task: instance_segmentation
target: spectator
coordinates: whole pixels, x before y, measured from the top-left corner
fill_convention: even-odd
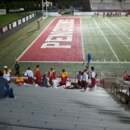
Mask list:
[[[48,72],[49,83],[52,84],[52,80],[56,77],[56,72],[52,67]]]
[[[28,68],[24,74],[24,75],[28,77],[28,84],[33,84],[34,82],[34,76],[33,72],[30,68],[29,66]]]
[[[66,83],[68,76],[68,72],[65,71],[65,69],[62,70],[61,79],[61,85],[66,85]]]
[[[0,98],[3,98],[9,96],[9,98],[14,98],[13,88],[10,87],[7,80],[3,78],[3,73],[0,69]]]
[[[36,78],[36,82],[39,86],[41,83],[41,77],[40,66],[38,65],[36,65],[35,74]]]

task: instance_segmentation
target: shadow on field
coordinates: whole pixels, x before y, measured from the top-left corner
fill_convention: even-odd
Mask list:
[[[32,30],[26,33],[29,34],[31,33],[31,34],[39,29],[35,29],[33,30]]]

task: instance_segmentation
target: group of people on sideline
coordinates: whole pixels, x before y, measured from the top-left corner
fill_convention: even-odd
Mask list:
[[[96,74],[95,69],[92,65],[90,73],[88,68],[83,71],[79,71],[79,74],[77,76],[78,81],[78,85],[82,87],[80,88],[84,88],[84,90],[86,90],[88,86],[90,89],[93,89],[96,84],[97,72]]]
[[[56,70],[55,70],[52,68],[51,67],[47,74],[43,74],[42,76],[41,72],[40,67],[39,65],[36,65],[36,67],[34,71],[33,72],[29,66],[26,71],[24,73],[24,77],[28,77],[26,79],[27,79],[26,83],[31,84],[31,85],[36,84],[40,86],[44,86],[48,87],[52,85],[53,84],[53,80],[56,79]],[[19,70],[20,69],[20,65],[18,64],[18,60],[15,64],[15,68],[16,72],[14,74],[17,76],[15,80],[15,84],[23,84],[25,83],[25,78],[22,77]],[[11,81],[11,77],[12,73],[11,69],[10,69],[6,66],[4,66],[3,74],[3,78],[5,78],[8,82],[9,84]],[[60,76],[61,80],[60,85],[62,85],[66,84],[66,83],[68,76],[68,72],[65,71],[65,69],[63,69]]]

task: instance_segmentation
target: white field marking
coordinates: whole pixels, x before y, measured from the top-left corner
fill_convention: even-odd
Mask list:
[[[41,63],[60,63],[58,64],[63,63],[83,63],[83,61],[77,61],[79,62],[75,61],[20,61],[18,62],[25,63],[23,62],[28,63],[26,62],[33,63],[38,63],[36,62]],[[130,64],[130,62],[125,61],[123,62],[118,62],[114,61],[116,62],[112,61],[104,61],[106,62],[102,61],[97,61],[99,60],[91,62],[93,64]]]
[[[81,39],[82,45],[81,43],[82,48],[81,46],[82,50],[83,58],[85,60],[84,52],[84,48],[83,39],[82,30],[81,21],[81,17],[80,20],[80,27],[81,35]],[[84,61],[83,60],[83,62],[84,62]]]
[[[120,31],[123,35],[129,39],[130,39],[130,37],[129,37],[122,31],[120,30],[122,29],[120,29],[114,24],[110,21],[109,21],[112,25]]]
[[[25,63],[23,62],[28,63],[26,62],[33,63],[38,63],[36,62],[41,63],[83,63],[83,61],[20,61],[18,62]]]
[[[125,45],[123,40],[114,32],[108,24],[103,21],[106,26],[115,34],[122,43],[124,45]]]
[[[116,63],[121,64],[125,64],[123,63],[128,64],[130,64],[130,62],[127,62],[126,60],[123,62],[116,62],[115,60],[115,62],[111,60],[112,61],[104,61],[106,62],[102,61],[94,61],[90,63],[94,64],[98,63],[103,64],[109,63],[107,64],[111,63],[109,64],[113,63],[111,64],[118,64]]]
[[[121,42],[126,48],[130,53],[130,49],[127,47],[130,46],[125,44],[127,43],[123,43],[125,42],[114,32],[108,24],[104,22],[105,25],[114,33]]]
[[[111,46],[109,42],[100,28],[94,19],[93,19],[99,29],[107,43],[113,53],[119,63],[119,60],[117,56]]]
[[[56,18],[55,17],[52,21],[51,23],[50,21],[50,23],[38,36],[29,46],[24,50],[26,51],[22,51],[24,52],[17,58],[19,60],[24,54],[34,43],[42,34],[50,25]]]
[[[130,25],[130,23],[129,23],[125,21],[120,18],[117,18],[121,21],[122,21],[128,25]],[[123,31],[126,32],[126,31],[129,32],[130,32],[129,28],[128,28],[125,30]]]
[[[121,21],[122,21],[127,24],[130,25],[130,23],[129,23],[125,21],[120,18],[117,18]]]

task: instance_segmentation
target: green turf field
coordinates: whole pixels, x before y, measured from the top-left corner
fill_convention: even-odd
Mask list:
[[[82,35],[84,47],[84,54],[85,58],[87,58],[87,54],[89,51],[92,55],[92,61],[91,66],[93,65],[98,73],[99,76],[101,71],[106,72],[112,72],[112,74],[107,74],[107,76],[111,75],[114,76],[113,73],[119,72],[122,76],[125,70],[126,70],[130,71],[130,18],[128,17],[120,17],[104,18],[102,17],[94,18],[83,16],[81,16]],[[15,57],[19,57],[19,56],[33,41],[46,27],[54,18],[55,17],[48,17],[48,18],[40,20],[41,27],[40,30],[37,30],[37,23],[36,21],[25,27],[23,29],[9,37],[7,39],[0,43],[0,69],[4,69],[3,68],[4,65],[8,65],[13,71],[14,73],[14,68],[12,62],[13,62]],[[21,73],[25,71],[28,66],[30,66],[34,71],[36,64],[39,64],[41,69],[42,74],[46,73],[52,66],[57,72],[57,76],[61,75],[60,74],[62,69],[64,69],[68,71],[69,72],[69,76],[76,76],[78,71],[83,69],[85,68],[85,64],[84,63],[83,67],[81,63],[28,63],[20,63],[21,69]],[[70,16],[65,16],[68,17]]]
[[[0,15],[0,26],[2,26],[10,23],[11,22],[15,21],[16,20],[24,17],[25,16],[27,15],[24,13],[11,13],[13,14]]]

